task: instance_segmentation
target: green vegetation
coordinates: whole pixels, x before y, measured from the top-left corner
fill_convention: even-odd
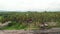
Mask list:
[[[40,23],[45,22],[57,22],[59,24],[55,26],[58,27],[60,27],[60,12],[0,12],[0,22],[3,23],[7,22],[8,21],[12,21],[12,23],[9,23],[8,26],[4,27],[4,29],[10,29],[8,30],[17,29],[15,30],[19,29],[23,29],[34,28],[41,28],[39,27]],[[32,23],[32,28],[31,26]],[[30,21],[30,19],[31,19],[31,20]],[[30,26],[30,27],[29,28],[29,26]],[[50,29],[50,26],[49,27]],[[52,27],[53,27],[53,26],[52,25]]]

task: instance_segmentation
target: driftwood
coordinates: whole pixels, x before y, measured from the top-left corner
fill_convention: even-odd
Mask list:
[[[12,22],[10,21],[6,21],[8,22],[2,23],[4,24],[0,23],[0,28],[1,28],[8,25],[8,24]]]

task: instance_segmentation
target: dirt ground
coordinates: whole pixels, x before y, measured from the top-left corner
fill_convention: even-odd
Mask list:
[[[0,30],[0,34],[33,34],[33,31],[29,32],[31,31],[19,30]]]
[[[50,28],[52,29],[44,30],[0,30],[0,34],[36,34],[45,33],[45,34],[49,32],[52,34],[53,34],[57,33],[55,34],[59,33],[60,34],[60,28]]]

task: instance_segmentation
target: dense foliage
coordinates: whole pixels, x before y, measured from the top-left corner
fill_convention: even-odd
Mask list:
[[[50,21],[56,22],[60,22],[60,12],[33,12],[27,11],[29,12],[1,12],[0,15],[0,21],[1,23],[5,23],[7,21],[11,21],[13,22],[9,24],[7,28],[14,27],[17,29],[21,29],[20,28],[22,29],[28,27],[26,26],[32,23],[34,23],[36,25],[37,22],[41,23],[44,22],[52,22]],[[21,24],[22,24],[22,25],[21,26]],[[23,26],[23,27],[22,28],[22,26]]]

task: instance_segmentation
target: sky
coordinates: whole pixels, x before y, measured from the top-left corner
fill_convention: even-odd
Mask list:
[[[60,0],[0,0],[0,10],[11,11],[46,11],[44,10],[51,11],[60,11]]]

